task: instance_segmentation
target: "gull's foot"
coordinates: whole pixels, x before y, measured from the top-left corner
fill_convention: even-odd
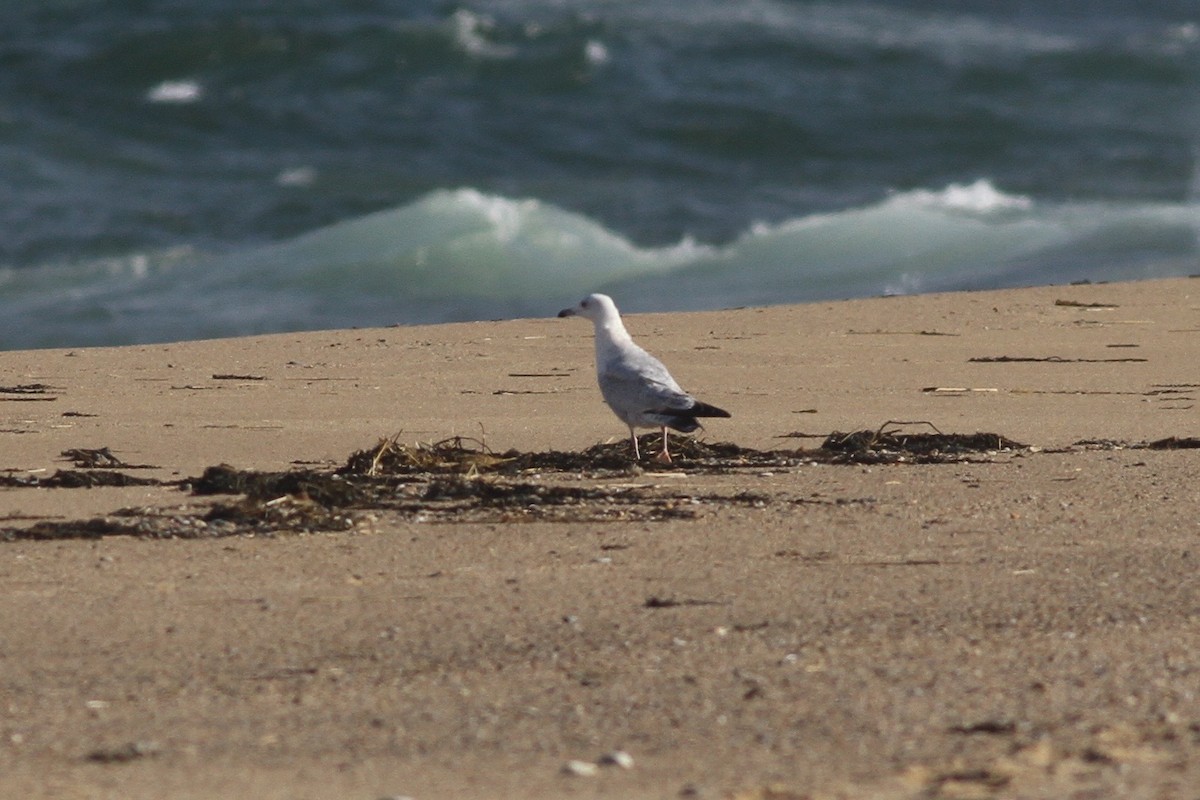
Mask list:
[[[665,464],[672,463],[672,459],[669,453],[665,451],[661,451],[658,455],[655,456],[654,461]]]

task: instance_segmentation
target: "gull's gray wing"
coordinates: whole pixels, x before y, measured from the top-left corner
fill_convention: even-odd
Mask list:
[[[609,360],[598,373],[598,381],[605,400],[622,417],[657,412],[685,411],[695,404],[694,398],[684,392],[660,361],[641,349],[622,352],[619,357]]]

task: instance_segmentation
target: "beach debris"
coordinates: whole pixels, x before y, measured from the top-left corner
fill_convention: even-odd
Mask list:
[[[363,497],[358,485],[337,475],[309,469],[280,472],[244,471],[225,464],[206,468],[200,478],[188,480],[195,495],[232,494],[244,494],[252,501],[266,503],[285,496],[305,499],[327,508],[352,506]]]
[[[677,599],[668,597],[662,598],[655,596],[649,596],[643,604],[643,607],[650,609],[664,609],[669,608],[722,605],[726,603],[716,600],[694,599],[690,598],[682,599]]]
[[[1085,439],[1074,442],[1071,447],[1086,450],[1160,450],[1193,449],[1200,448],[1200,437],[1184,437],[1173,436],[1148,442],[1132,442],[1110,439]]]
[[[1159,410],[1189,410],[1193,408],[1196,400],[1196,389],[1200,387],[1196,384],[1167,384],[1165,385],[1153,385],[1149,390],[1141,393],[1145,396],[1154,398],[1154,401],[1160,403]]]
[[[111,516],[72,521],[40,521],[29,527],[0,529],[0,541],[28,540],[97,539],[109,536],[131,536],[141,538],[166,538],[154,536],[156,526],[152,517],[141,519],[124,519],[112,514]]]
[[[58,395],[52,395],[51,392],[62,391],[59,387],[38,383],[9,386],[0,386],[0,400],[14,402],[45,401],[54,401],[58,399]]]
[[[85,469],[110,468],[129,469],[158,469],[159,467],[147,464],[130,464],[125,462],[113,453],[108,446],[97,448],[71,448],[63,451],[59,454],[64,458],[73,462],[74,467]]]
[[[1142,357],[1104,358],[1076,358],[1056,356],[1035,357],[1031,356],[1014,356],[1002,355],[1000,356],[990,356],[972,357],[967,360],[971,363],[1139,363],[1146,362],[1150,359]]]
[[[1194,437],[1177,437],[1174,436],[1150,442],[1145,446],[1149,449],[1157,450],[1180,449],[1193,449],[1200,448],[1200,438]]]
[[[142,478],[111,470],[91,470],[87,471],[63,470],[57,470],[51,477],[39,480],[38,485],[45,487],[62,488],[77,488],[147,486],[162,485],[161,481],[151,478]]]
[[[1067,307],[1083,309],[1114,309],[1119,308],[1118,304],[1098,302],[1085,302],[1063,299],[1056,299],[1054,305],[1060,307]]]
[[[243,534],[274,534],[280,532],[302,533],[345,530],[355,527],[355,520],[353,516],[333,511],[306,499],[286,495],[267,501],[246,500],[238,503],[214,505],[200,520],[205,525],[190,538],[199,538],[226,530],[231,533]]]
[[[45,384],[38,383],[9,386],[0,386],[0,394],[44,394],[57,388]]]
[[[430,473],[476,473],[496,468],[504,462],[504,456],[497,456],[480,440],[455,436],[430,444],[421,443],[406,445],[399,442],[400,433],[390,437],[381,438],[373,448],[354,452],[339,472],[343,474],[351,474],[368,476]]]
[[[15,386],[0,386],[0,395],[46,395],[46,393],[54,391],[59,391],[59,387],[46,384],[19,384]]]
[[[990,735],[1010,735],[1016,732],[1017,725],[1009,719],[985,719],[978,722],[951,726],[949,732],[958,734],[969,735],[981,734]]]
[[[151,478],[142,478],[110,470],[92,470],[88,471],[66,470],[58,470],[50,476],[42,476],[34,474],[22,475],[0,475],[0,486],[14,488],[29,487],[52,488],[82,488],[136,486],[154,486],[165,485],[162,481]]]
[[[140,759],[159,755],[163,750],[157,742],[147,740],[131,742],[113,747],[103,747],[92,750],[86,756],[86,760],[97,763],[107,764],[126,763]]]
[[[848,329],[846,335],[905,335],[928,336],[946,336],[950,337],[959,336],[962,334],[925,329],[915,330],[886,330],[882,329],[864,330]]]

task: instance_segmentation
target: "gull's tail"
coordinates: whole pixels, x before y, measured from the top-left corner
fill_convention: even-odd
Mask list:
[[[731,417],[730,413],[720,408],[697,401],[693,406],[685,410],[675,409],[666,409],[659,411],[650,412],[657,423],[681,432],[690,433],[702,427],[697,418],[704,417]]]

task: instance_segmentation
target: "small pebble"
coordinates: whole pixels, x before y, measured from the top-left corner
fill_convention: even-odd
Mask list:
[[[616,766],[626,770],[634,768],[634,760],[630,754],[621,750],[617,750],[603,756],[599,761],[600,765],[611,766]]]
[[[597,775],[599,771],[598,766],[594,763],[578,760],[569,760],[564,765],[562,771],[567,774],[578,777],[591,777]]]

